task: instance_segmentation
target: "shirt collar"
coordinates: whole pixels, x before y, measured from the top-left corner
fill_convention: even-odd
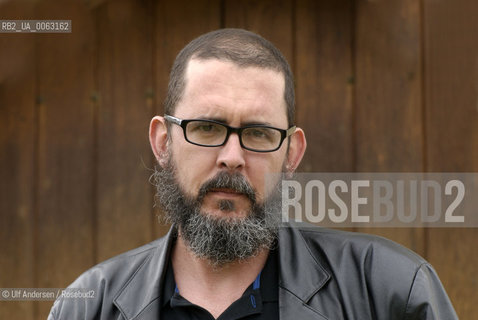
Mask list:
[[[253,291],[257,286],[258,293],[261,297],[261,302],[269,302],[278,301],[278,257],[277,250],[275,249],[270,251],[263,269],[253,283],[246,289],[245,294]],[[161,292],[162,292],[161,306],[163,307],[168,304],[176,293],[176,287],[171,259],[169,259]]]

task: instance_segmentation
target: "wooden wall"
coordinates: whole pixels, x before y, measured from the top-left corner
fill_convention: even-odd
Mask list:
[[[72,19],[72,34],[0,34],[0,287],[65,287],[83,271],[98,262],[156,238],[165,232],[166,227],[158,225],[153,203],[154,191],[148,180],[153,162],[147,138],[149,119],[160,113],[170,66],[179,49],[195,36],[220,27],[243,27],[262,34],[281,49],[295,70],[297,91],[297,124],[306,130],[309,147],[300,171],[341,172],[357,171],[378,172],[385,171],[478,172],[478,3],[473,0],[244,0],[174,0],[62,1],[58,0],[20,1],[0,1],[0,19]],[[461,319],[474,319],[478,311],[478,229],[364,229],[358,230],[384,235],[417,251],[435,266]],[[46,319],[51,302],[0,302],[0,319]]]

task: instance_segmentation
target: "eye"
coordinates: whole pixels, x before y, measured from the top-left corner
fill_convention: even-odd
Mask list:
[[[196,130],[204,132],[212,132],[210,131],[214,130],[214,126],[211,124],[202,124],[204,125],[200,125],[196,127]]]
[[[266,132],[262,129],[254,129],[252,130],[251,130],[250,134],[255,137],[258,138],[263,138],[267,136]]]
[[[224,131],[220,125],[214,123],[199,121],[194,121],[196,122],[191,122],[188,126],[188,132],[198,134],[213,134],[218,133]]]
[[[244,133],[247,138],[257,140],[268,140],[272,139],[270,130],[267,128],[263,128],[260,127],[256,128],[248,128]]]

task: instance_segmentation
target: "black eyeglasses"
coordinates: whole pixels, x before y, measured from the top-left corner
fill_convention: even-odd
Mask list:
[[[236,133],[238,134],[241,147],[248,150],[256,152],[272,152],[278,150],[282,144],[284,140],[295,132],[296,126],[291,126],[288,130],[262,125],[249,125],[238,128],[232,127],[217,121],[212,120],[190,119],[186,120],[177,118],[166,114],[164,118],[168,121],[182,127],[186,141],[195,145],[207,147],[217,147],[226,144],[231,133]]]

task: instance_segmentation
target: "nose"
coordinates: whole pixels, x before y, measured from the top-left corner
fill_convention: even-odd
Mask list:
[[[241,147],[238,134],[236,133],[231,133],[226,144],[220,147],[219,154],[217,158],[217,164],[220,168],[224,169],[233,170],[239,170],[243,168],[245,164],[244,153],[245,150]]]

